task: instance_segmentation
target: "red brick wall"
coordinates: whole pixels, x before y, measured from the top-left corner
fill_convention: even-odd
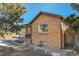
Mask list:
[[[64,48],[63,44],[64,46],[64,42],[62,40],[62,36],[63,36],[61,32],[61,25],[60,27],[61,23],[61,19],[57,16],[55,16],[44,14],[40,14],[35,20],[32,24],[32,43],[34,44],[38,44],[41,42],[39,41],[44,41],[48,46],[50,48],[61,48],[63,46]],[[39,33],[38,31],[38,27],[37,29],[38,25],[38,24],[43,23],[43,22],[47,24],[48,24],[48,33]],[[61,42],[62,42],[62,43],[61,44]]]

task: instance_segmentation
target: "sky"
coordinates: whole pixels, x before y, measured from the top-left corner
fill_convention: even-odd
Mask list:
[[[65,17],[69,16],[71,14],[76,13],[78,12],[74,10],[70,5],[70,3],[25,3],[23,4],[27,11],[28,12],[24,13],[21,17],[25,19],[24,20],[23,24],[27,24],[31,21],[32,21],[35,16],[41,11],[52,13],[59,15],[61,15]]]

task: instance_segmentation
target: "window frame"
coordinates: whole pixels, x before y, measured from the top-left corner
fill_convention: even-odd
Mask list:
[[[40,23],[42,24],[38,24],[38,28],[37,29],[38,33],[48,33],[48,30],[47,28],[47,31],[44,32],[39,30],[42,30],[40,29],[40,25],[45,24],[48,26],[46,27],[49,28],[47,23]]]

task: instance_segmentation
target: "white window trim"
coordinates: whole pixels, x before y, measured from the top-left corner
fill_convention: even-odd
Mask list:
[[[38,29],[37,30],[39,34],[40,33],[48,33],[48,31],[46,32],[40,32],[39,29],[38,31],[39,27],[40,24],[38,24]],[[42,24],[46,24],[47,23],[41,23]],[[48,25],[49,24],[47,24],[47,25]]]

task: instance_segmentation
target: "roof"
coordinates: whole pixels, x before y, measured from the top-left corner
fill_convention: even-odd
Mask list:
[[[63,20],[64,20],[64,17],[63,16],[52,13],[40,11],[34,18],[29,24],[32,24],[37,17],[41,14],[45,14],[54,16],[59,17]]]
[[[35,20],[40,14],[45,14],[54,16],[59,17],[63,20],[64,20],[64,17],[63,16],[51,13],[40,11],[34,18],[29,24],[25,24],[25,27],[29,27]]]
[[[30,27],[32,25],[30,24],[26,24],[24,25],[25,29],[26,27]]]

